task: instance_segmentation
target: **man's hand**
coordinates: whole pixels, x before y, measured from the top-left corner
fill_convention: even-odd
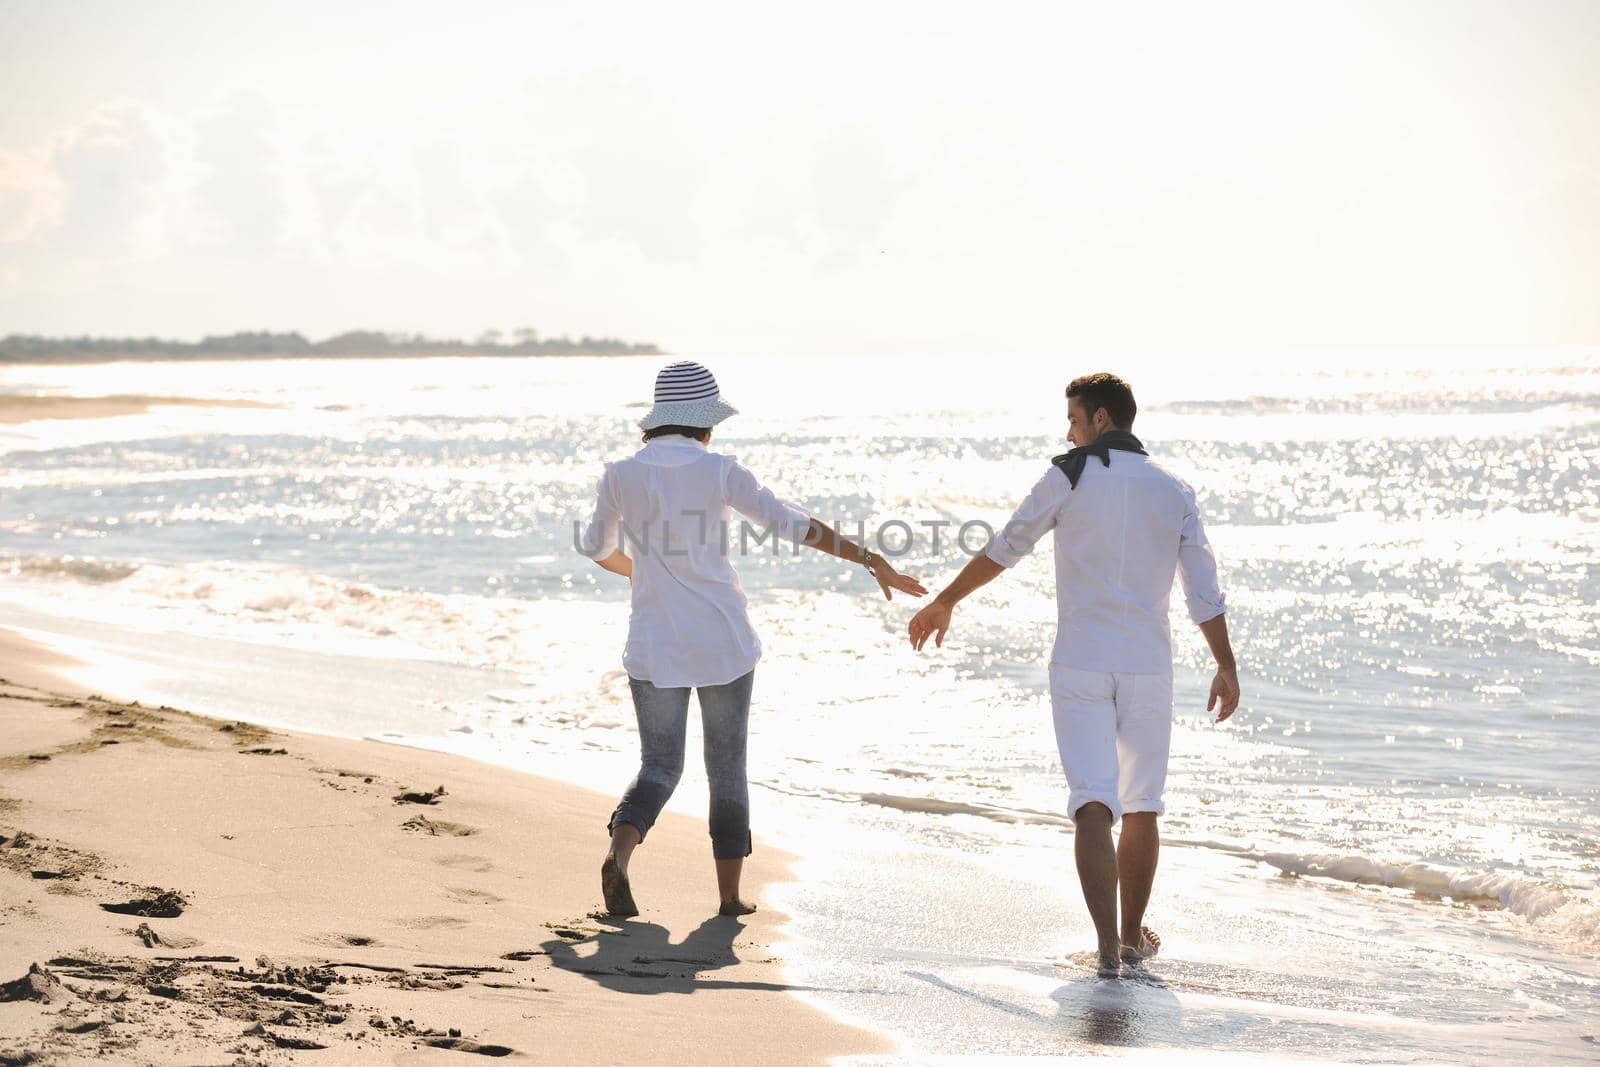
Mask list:
[[[1225,614],[1221,614],[1200,623],[1199,627],[1218,666],[1211,686],[1207,712],[1217,709],[1220,701],[1220,710],[1213,722],[1220,723],[1229,718],[1237,708],[1240,696],[1235,660],[1228,634]]]
[[[952,608],[936,599],[924,607],[910,620],[908,630],[912,646],[915,650],[921,650],[930,635],[934,636],[936,647],[942,647],[942,639],[951,622]]]
[[[985,555],[978,555],[971,558],[946,589],[912,618],[908,628],[913,649],[921,651],[930,635],[934,636],[936,647],[942,647],[942,639],[950,625],[953,606],[1003,572],[1005,568]]]
[[[1207,708],[1208,712],[1218,709],[1219,701],[1221,706],[1213,722],[1220,723],[1228,719],[1237,709],[1240,698],[1240,688],[1235,670],[1218,668],[1213,678]]]

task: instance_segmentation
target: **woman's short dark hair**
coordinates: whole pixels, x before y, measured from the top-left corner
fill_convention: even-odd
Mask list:
[[[1119,377],[1109,373],[1101,372],[1078,377],[1070,382],[1066,390],[1066,397],[1079,399],[1087,417],[1092,419],[1094,412],[1098,409],[1104,408],[1112,422],[1118,429],[1131,430],[1136,414],[1137,408],[1131,387]]]
[[[643,440],[647,442],[657,437],[673,435],[688,437],[704,443],[708,441],[710,433],[710,428],[693,427],[678,425],[663,425],[643,431]]]

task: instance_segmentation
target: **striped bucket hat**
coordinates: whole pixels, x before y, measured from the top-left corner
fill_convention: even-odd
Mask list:
[[[658,373],[655,384],[654,405],[639,423],[640,429],[648,430],[667,425],[678,425],[708,429],[738,411],[722,400],[716,380],[708,369],[692,361],[679,361],[666,366]]]

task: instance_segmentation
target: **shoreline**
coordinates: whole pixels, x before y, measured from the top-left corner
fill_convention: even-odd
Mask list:
[[[225,1053],[247,1062],[453,1062],[460,1051],[562,1062],[644,1059],[671,1033],[683,1062],[823,1062],[831,1057],[889,1052],[893,1041],[838,1021],[796,994],[775,951],[785,917],[769,907],[762,889],[789,876],[790,857],[763,844],[747,865],[747,888],[763,909],[743,920],[719,918],[703,821],[667,812],[634,869],[643,915],[621,923],[599,917],[598,863],[612,797],[437,751],[265,728],[86,694],[51,672],[72,661],[3,630],[0,635],[0,959],[0,1055],[34,1054],[39,1062],[112,1054],[125,1062],[214,1063]]]
[[[365,362],[379,360],[436,359],[493,359],[497,360],[594,358],[671,358],[672,353],[602,352],[495,353],[458,350],[438,352],[418,351],[378,353],[281,353],[260,354],[218,352],[214,353],[181,354],[61,356],[0,359],[0,368],[39,366],[97,366],[112,363],[185,363],[304,361],[342,361]]]
[[[175,397],[130,394],[90,397],[60,396],[0,395],[0,425],[17,425],[46,420],[78,420],[144,414],[156,406],[173,406],[254,409],[275,409],[282,405],[257,401],[216,398]]]

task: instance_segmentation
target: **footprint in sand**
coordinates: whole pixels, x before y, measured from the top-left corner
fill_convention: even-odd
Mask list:
[[[173,891],[159,891],[153,898],[138,898],[119,903],[107,904],[103,902],[100,906],[104,911],[141,917],[172,918],[180,916],[188,903],[183,896]]]
[[[103,1028],[108,1025],[105,1020],[92,1018],[82,1019],[67,1017],[54,1028],[64,1033],[77,1034],[89,1033]]]
[[[176,949],[187,949],[199,946],[202,942],[197,939],[180,935],[172,932],[161,934],[152,929],[148,923],[142,923],[130,933],[141,941],[146,948],[162,947]]]
[[[271,731],[241,721],[222,725],[217,728],[219,732],[234,734],[234,744],[241,746],[258,745],[274,736]]]
[[[401,824],[401,828],[410,831],[424,833],[430,836],[453,836],[462,837],[475,835],[480,832],[476,827],[440,820],[432,820],[419,813]]]
[[[74,994],[66,988],[53,972],[34,962],[22,977],[8,982],[0,982],[0,1002],[13,1002],[27,1000],[39,1001],[47,1005],[60,1003],[72,999]]]
[[[482,890],[462,887],[447,887],[447,892],[457,899],[468,903],[491,904],[503,902],[504,898],[490,892]]]
[[[369,784],[373,782],[376,776],[370,773],[342,768],[328,767],[314,767],[313,772],[318,774],[334,776],[340,778],[348,778],[361,779],[364,783]]]
[[[395,924],[404,928],[417,929],[436,929],[468,925],[468,920],[452,916],[440,916],[436,915],[410,918],[402,918],[394,920]]]
[[[506,1046],[479,1043],[456,1037],[446,1037],[442,1038],[428,1038],[424,1040],[425,1044],[432,1047],[495,1057],[505,1057],[513,1054],[515,1050]]]
[[[326,946],[363,948],[380,946],[384,943],[375,938],[367,935],[343,933],[327,933],[303,938],[306,943]]]
[[[487,857],[467,854],[452,854],[439,857],[434,860],[436,864],[451,869],[467,871],[473,873],[488,873],[495,869],[493,864]]]

